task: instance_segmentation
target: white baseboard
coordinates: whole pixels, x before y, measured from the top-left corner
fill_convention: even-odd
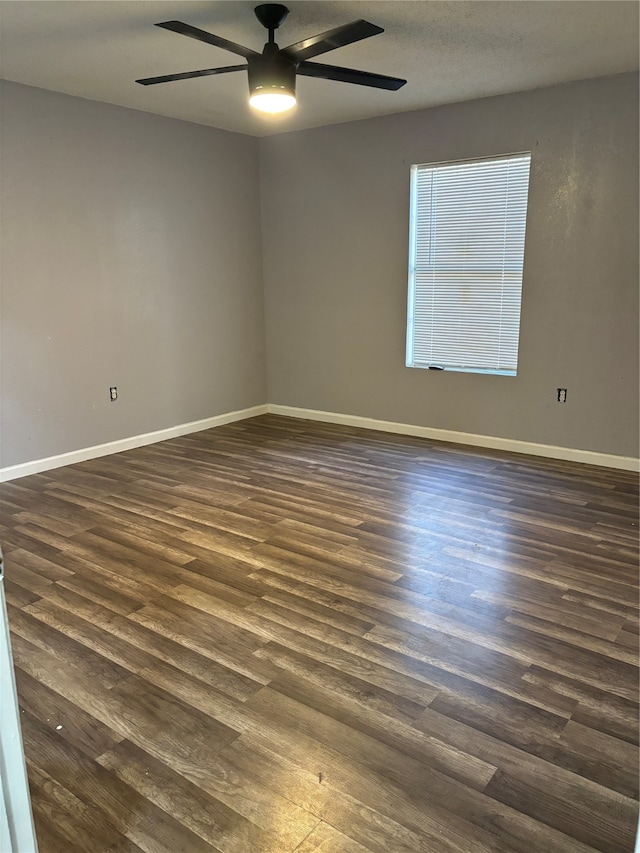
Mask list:
[[[120,452],[215,427],[267,413],[268,405],[264,404],[220,415],[118,440],[12,466],[0,468],[0,482],[7,481],[95,458]]]
[[[345,414],[321,411],[274,404],[269,404],[267,408],[269,413],[290,417],[358,427],[368,429],[427,438],[445,442],[457,443],[563,460],[633,471],[640,471],[640,460],[633,457],[627,457],[572,448],[554,446],[498,437],[472,434],[428,427],[386,421]]]
[[[268,413],[295,418],[339,424],[362,428],[488,448],[634,471],[640,471],[640,459],[571,448],[553,446],[497,437],[473,434],[373,419],[352,415],[273,404],[265,404],[163,429],[16,465],[0,468],[0,483],[83,461],[120,452]]]

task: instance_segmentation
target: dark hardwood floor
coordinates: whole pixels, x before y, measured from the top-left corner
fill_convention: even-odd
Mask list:
[[[638,801],[638,477],[631,473],[276,417],[266,416],[6,483],[0,487],[1,527],[23,735],[41,853],[212,853],[626,853],[633,850]]]

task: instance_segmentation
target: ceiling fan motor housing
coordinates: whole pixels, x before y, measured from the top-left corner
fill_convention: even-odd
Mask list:
[[[296,63],[280,54],[275,44],[266,44],[262,55],[248,58],[248,71],[249,87],[251,95],[257,94],[266,89],[281,90],[295,97]]]

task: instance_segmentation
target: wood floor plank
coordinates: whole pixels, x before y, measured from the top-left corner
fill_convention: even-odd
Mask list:
[[[16,681],[21,704],[26,709],[44,725],[90,758],[95,758],[118,743],[122,737],[84,711],[64,696],[55,692],[30,675],[20,669],[16,669]]]
[[[432,736],[439,736],[469,753],[493,762],[498,767],[484,791],[492,797],[587,843],[589,835],[600,844],[610,848],[615,834],[610,823],[611,815],[624,816],[625,823],[630,828],[637,813],[637,801],[592,781],[552,762],[514,748],[496,738],[492,738],[469,727],[461,727],[427,709],[415,726]],[[556,812],[556,804],[566,800],[574,801],[574,811],[569,817],[561,807]],[[509,792],[512,788],[523,791],[521,800],[510,799]],[[525,799],[531,803],[525,808]],[[629,839],[635,830],[629,830]]]
[[[38,593],[32,592],[9,578],[5,577],[3,582],[5,590],[7,603],[13,605],[15,608],[20,609],[33,603],[41,597]]]
[[[450,853],[632,853],[638,808],[638,481],[631,472],[267,415],[0,484],[0,525],[24,741],[41,853]]]
[[[428,707],[432,710],[451,718],[467,724],[477,729],[521,748],[548,736],[555,740],[565,729],[567,724],[566,718],[482,685],[470,683],[455,690],[441,690]]]
[[[117,590],[112,588],[105,589],[106,585],[102,579],[94,579],[88,572],[83,576],[74,575],[70,578],[55,583],[56,592],[62,591],[63,596],[68,591],[78,594],[98,604],[103,604],[111,610],[123,615],[127,615],[144,606],[145,600],[140,597],[135,597],[121,589]],[[43,593],[42,598],[49,599],[54,589],[50,587]]]
[[[267,640],[225,621],[203,616],[201,611],[184,603],[182,599],[159,601],[130,615],[130,620],[166,636],[216,661],[223,667],[261,684],[267,684],[273,676],[273,668],[254,657],[252,653]],[[198,591],[197,600],[202,600],[202,595]]]
[[[529,784],[532,777],[521,774],[515,775],[499,770],[488,786],[487,793],[504,803],[524,812],[605,853],[617,853],[621,850],[631,850],[634,842],[635,832],[633,821],[638,811],[630,804],[626,807],[614,808],[609,800],[603,802],[596,797],[576,801],[576,809],[571,813],[558,806],[559,792]],[[619,831],[621,821],[626,828]],[[599,807],[594,813],[593,806]]]
[[[21,549],[13,552],[11,562],[11,569],[13,573],[18,569],[27,570],[31,573],[52,582],[63,580],[73,576],[73,570],[65,566],[61,566],[36,554]]]
[[[65,840],[68,846],[86,850],[96,849],[119,841],[123,838],[104,814],[98,809],[92,808],[54,779],[45,771],[29,763],[28,772],[34,810],[43,822],[55,824],[57,831]]]
[[[247,705],[254,710],[274,717],[292,719],[291,725],[294,730],[306,729],[313,732],[314,739],[331,746],[353,758],[359,755],[361,761],[379,770],[385,767],[390,776],[397,772],[405,780],[410,770],[416,773],[421,766],[462,781],[469,787],[483,790],[497,769],[486,760],[474,760],[469,754],[432,739],[415,737],[416,731],[406,732],[404,737],[396,738],[395,729],[386,728],[387,737],[381,734],[385,731],[384,724],[378,726],[373,715],[364,716],[355,713],[343,724],[338,713],[325,713],[333,707],[324,703],[312,688],[304,686],[304,700],[299,691],[294,690],[292,681],[283,676],[274,682],[274,687],[264,688],[248,700]],[[323,711],[318,710],[317,705],[323,707]],[[297,697],[290,696],[294,691]]]
[[[166,630],[158,631],[152,630],[139,622],[134,621],[66,590],[57,589],[57,594],[52,593],[47,596],[48,601],[90,622],[105,632],[125,641],[134,647],[184,672],[188,673],[221,691],[241,700],[245,699],[262,686],[262,680],[257,681],[220,664],[212,657],[210,647],[202,648],[203,654],[171,638]],[[135,655],[129,657],[126,653],[121,659],[125,666],[135,665]],[[152,664],[151,658],[143,658],[141,665],[145,667]],[[103,637],[104,642],[109,642],[108,637]]]
[[[148,803],[131,788],[60,737],[30,715],[27,710],[21,714],[22,732],[29,769],[35,768],[49,776],[91,810],[96,812],[100,819],[107,820],[114,831],[111,841],[106,841],[103,847],[120,840],[117,835],[125,835],[134,824],[149,811]],[[74,815],[72,810],[67,819],[70,827],[74,825]],[[69,838],[70,833],[66,836],[72,843],[74,838]],[[81,811],[86,814],[86,807]],[[53,827],[57,826],[54,818]]]
[[[13,650],[17,666],[44,683],[53,690],[67,697],[87,713],[107,726],[173,766],[192,764],[196,759],[200,763],[213,762],[217,750],[235,738],[238,733],[226,725],[208,717],[191,705],[148,681],[131,675],[112,688],[108,689],[91,680],[75,667],[60,663],[57,658],[21,640]]]
[[[624,741],[578,723],[574,720],[569,720],[560,737],[560,749],[568,756],[574,770],[606,787],[619,792],[630,798],[637,800],[639,796],[638,768],[633,755]],[[565,761],[563,766],[568,766],[569,761]]]
[[[297,680],[308,681],[335,696],[340,696],[357,705],[372,709],[389,717],[411,724],[424,711],[424,706],[380,686],[348,674],[333,666],[327,665],[308,655],[298,653],[276,643],[269,643],[264,648],[257,650],[254,654],[297,676]]]
[[[348,838],[365,846],[366,850],[397,850],[408,851],[436,849],[448,853],[463,853],[472,847],[476,851],[495,850],[494,846],[483,846],[483,832],[460,821],[454,830],[444,836],[437,821],[429,818],[393,793],[389,779],[379,786],[360,777],[354,788],[349,788],[340,777],[339,764],[331,760],[328,755],[314,757],[322,771],[313,772],[304,758],[299,764],[294,756],[279,754],[266,746],[266,738],[244,735],[224,750],[224,756],[238,771],[259,779],[265,784],[275,788]]]
[[[44,599],[28,606],[40,609],[29,612],[27,607],[15,612],[8,606],[10,623],[13,635],[12,642],[15,660],[16,652],[21,655],[23,660],[37,664],[45,656],[33,654],[36,647],[46,653],[50,653],[58,668],[65,664],[85,677],[94,681],[97,686],[108,689],[128,676],[128,670],[109,658],[105,658],[98,652],[85,646],[73,636],[59,630],[38,617],[41,613],[46,613]]]
[[[254,656],[276,662],[283,667],[277,657],[272,657],[273,649],[284,648],[293,653],[303,654],[314,661],[367,684],[374,685],[398,697],[396,710],[402,710],[402,700],[413,703],[413,707],[425,707],[439,692],[438,688],[423,681],[340,648],[296,631],[277,627],[273,629],[275,641],[254,652]],[[310,677],[310,670],[305,670],[305,677]]]
[[[175,853],[175,851],[189,851],[189,853],[218,853],[216,848],[185,827],[173,817],[159,809],[153,809],[144,819],[129,830],[128,837],[145,853]]]
[[[21,566],[19,560],[19,553],[15,564],[12,564],[8,579],[20,585],[22,588],[36,596],[40,597],[54,582],[50,579]]]
[[[296,613],[265,601],[263,611],[269,618],[260,623],[260,629],[270,638],[277,641],[281,640],[303,651],[309,639],[297,640],[306,634],[325,643],[330,649],[329,656],[345,652],[363,659],[363,666],[378,664],[426,684],[426,692],[416,694],[417,701],[422,701],[427,692],[432,694],[433,689],[453,689],[470,681],[497,689],[507,695],[528,700],[554,712],[566,713],[567,702],[550,691],[537,693],[526,689],[522,677],[527,671],[527,667],[479,649],[476,658],[476,667],[470,667],[468,661],[463,665],[455,655],[442,657],[428,656],[429,649],[405,650],[402,643],[395,643],[392,636],[378,628],[375,635],[359,638],[311,619],[299,619]],[[489,664],[486,668],[477,666],[478,659]],[[251,625],[248,613],[241,618]],[[254,611],[253,606],[246,611]]]
[[[359,843],[348,838],[330,825],[324,822],[320,822],[296,849],[295,853],[332,853],[338,849],[342,853],[370,853],[370,848],[365,848]]]
[[[577,702],[570,717],[576,722],[580,722],[593,729],[606,733],[638,746],[638,703],[632,700],[626,700],[611,692],[596,688],[582,682],[578,679],[565,677],[549,671],[534,664],[523,677],[523,681],[542,686],[550,690]]]
[[[528,727],[521,722],[520,732],[511,720],[505,723],[505,702],[501,700],[494,718],[491,712],[492,703],[488,702],[486,708],[477,702],[477,696],[453,701],[450,696],[443,701],[438,697],[413,724],[420,729],[468,752],[491,760],[499,767],[521,762],[537,769],[537,775],[541,778],[550,773],[550,784],[559,771],[567,783],[575,781],[574,777],[560,772],[564,770],[633,799],[638,797],[637,769],[634,764],[634,757],[625,742],[586,727],[577,728],[575,721],[558,720],[546,729],[541,725]],[[582,748],[577,749],[574,738],[577,730]],[[536,759],[542,759],[543,763],[539,765]],[[610,747],[605,752],[604,744]]]
[[[547,621],[556,625],[577,630],[595,637],[612,640],[617,638],[624,616],[616,614],[609,614],[602,610],[597,616],[586,613],[583,606],[574,604],[566,595],[559,597],[555,603],[543,603],[528,595],[515,596],[496,593],[485,593],[481,595],[483,601],[490,601],[509,609],[514,616],[528,616]],[[480,597],[480,593],[476,593],[475,597]]]
[[[286,791],[288,796],[309,807],[318,815],[346,833],[350,833],[361,803],[429,839],[434,850],[439,850],[439,838],[445,849],[458,846],[461,853],[471,850],[495,853],[525,853],[532,850],[553,850],[559,853],[587,853],[593,849],[481,793],[445,776],[431,772],[418,780],[393,778],[384,770],[379,773],[371,768],[363,769],[330,746],[321,747],[307,737],[293,738],[283,747],[262,733],[248,735],[244,734],[223,751],[226,757],[244,770]],[[353,807],[346,813],[341,809],[346,797]],[[339,793],[337,804],[333,790]],[[387,846],[394,849],[393,840]]]
[[[166,812],[172,814],[177,821],[200,838],[209,843],[222,853],[245,853],[252,850],[289,852],[293,850],[317,823],[316,819],[292,804],[280,798],[264,802],[261,809],[256,799],[250,820],[223,800],[233,801],[244,794],[232,773],[228,773],[226,782],[227,796],[220,800],[210,793],[212,784],[205,790],[130,743],[125,741],[99,758],[100,764],[113,772],[147,799]],[[235,798],[227,793],[235,788]],[[251,796],[247,790],[243,796]]]

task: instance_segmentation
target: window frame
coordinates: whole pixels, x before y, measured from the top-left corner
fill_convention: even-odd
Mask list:
[[[412,164],[410,174],[409,266],[405,365],[410,368],[427,369],[451,372],[506,376],[517,376],[520,342],[522,297],[526,248],[526,237],[529,214],[529,197],[532,156],[531,150],[497,155],[418,164]],[[419,193],[418,178],[421,169],[431,169],[436,170],[440,167],[460,166],[518,159],[527,158],[526,190],[524,196],[524,232],[522,236],[522,262],[518,264],[516,272],[519,276],[517,340],[515,350],[515,364],[513,369],[500,369],[489,367],[429,364],[415,361],[416,312],[415,308],[416,298],[417,248],[419,232],[418,197]],[[496,270],[506,271],[506,264],[496,264]],[[432,228],[433,217],[428,223]]]

